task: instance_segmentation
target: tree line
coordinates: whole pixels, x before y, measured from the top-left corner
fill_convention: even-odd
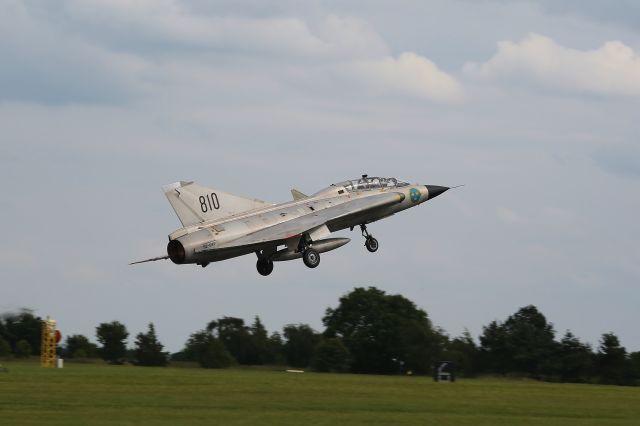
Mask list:
[[[182,350],[173,354],[166,353],[151,322],[145,332],[137,334],[132,348],[127,347],[128,332],[125,325],[117,321],[102,323],[95,328],[98,345],[82,335],[70,335],[58,349],[61,356],[74,359],[101,358],[112,364],[129,363],[142,366],[165,366],[172,362],[191,362],[205,368],[224,368],[236,365],[275,365],[314,369],[321,372],[343,372],[381,374],[430,374],[436,362],[445,360],[454,362],[460,375],[471,377],[484,374],[523,376],[550,381],[640,385],[640,352],[628,353],[614,333],[603,334],[596,349],[567,330],[558,340],[553,326],[537,308],[531,305],[523,307],[503,321],[493,321],[484,327],[477,341],[466,331],[460,336],[452,338],[443,330],[433,325],[426,312],[401,295],[390,295],[374,287],[357,288],[340,298],[337,307],[327,309],[322,320],[324,331],[318,332],[306,324],[288,324],[279,332],[269,333],[257,315],[249,325],[242,318],[224,317],[213,320],[189,336]],[[15,314],[4,314],[0,319],[0,356],[26,357],[39,354],[41,319],[28,310]]]

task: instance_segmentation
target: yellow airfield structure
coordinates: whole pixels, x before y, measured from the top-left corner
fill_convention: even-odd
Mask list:
[[[56,321],[47,317],[47,319],[42,321],[41,346],[41,367],[50,368],[56,368]]]

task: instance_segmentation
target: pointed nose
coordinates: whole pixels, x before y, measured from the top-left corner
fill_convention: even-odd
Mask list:
[[[441,194],[450,189],[449,187],[433,185],[425,185],[428,191],[428,197],[427,199],[429,200],[436,197]]]

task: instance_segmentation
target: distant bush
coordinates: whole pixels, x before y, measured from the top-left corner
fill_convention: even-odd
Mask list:
[[[11,354],[11,348],[9,344],[5,339],[0,336],[0,356],[7,356]]]
[[[30,344],[25,340],[21,340],[17,342],[14,354],[17,358],[26,358],[30,356],[32,351],[32,348]]]
[[[235,360],[227,350],[220,340],[213,336],[209,331],[203,330],[192,334],[186,344],[181,356],[182,360],[194,361],[198,362],[201,367],[208,368],[225,368],[230,366],[235,363]]]
[[[324,338],[316,348],[312,365],[314,369],[320,372],[346,372],[349,368],[349,352],[342,342],[339,338]]]

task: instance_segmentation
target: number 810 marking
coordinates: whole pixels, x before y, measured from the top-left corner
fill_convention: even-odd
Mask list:
[[[213,209],[219,209],[220,207],[219,201],[216,193],[212,193],[205,196],[200,196],[199,199],[201,210],[204,213]]]

